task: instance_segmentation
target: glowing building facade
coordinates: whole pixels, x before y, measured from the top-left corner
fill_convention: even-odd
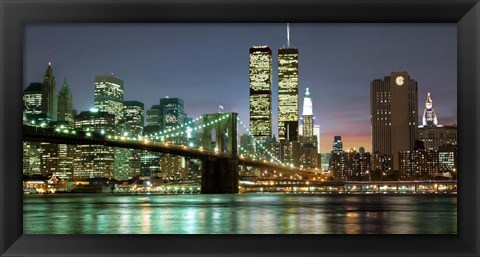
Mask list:
[[[249,97],[250,113],[250,131],[254,138],[260,141],[264,142],[270,138],[272,134],[272,53],[270,48],[266,46],[255,46],[250,48],[249,63],[249,79],[250,93]]]
[[[299,83],[298,70],[298,49],[294,48],[282,48],[278,50],[278,140],[298,141],[299,114],[299,102],[298,87]]]
[[[427,99],[425,105],[425,107],[422,120],[423,126],[435,126],[438,124],[437,117],[433,108],[433,102],[431,98],[430,93],[427,94]]]
[[[115,77],[111,74],[112,75],[98,76],[95,77],[95,82],[94,99],[95,107],[101,112],[106,112],[110,114],[115,115],[115,125],[122,119],[123,110],[124,90],[124,81]]]
[[[167,97],[160,99],[160,103],[162,123],[162,130],[166,130],[180,125],[184,123],[186,119],[186,114],[184,111],[184,101],[179,98],[172,98]]]
[[[114,149],[111,147],[95,145],[78,145],[75,149],[73,166],[74,166],[73,178],[76,179],[97,178],[101,177],[108,178],[114,178]],[[112,134],[115,132],[115,115],[106,112],[92,111],[84,111],[75,117],[75,129],[85,131],[93,131],[101,133]]]
[[[24,107],[23,111],[25,119],[26,120],[27,120],[34,115],[36,115],[42,113],[42,104],[43,84],[39,83],[30,83],[28,87],[24,90],[23,99]]]
[[[391,155],[393,158],[393,170],[399,171],[399,155],[400,151],[414,151],[415,142],[418,138],[418,86],[417,81],[411,79],[407,72],[392,72],[390,76],[386,76],[383,80],[378,79],[371,81],[371,113],[372,145],[373,153],[378,153],[386,155]]]
[[[117,131],[122,135],[130,137],[137,137],[143,135],[144,115],[144,104],[138,101],[124,101],[124,106],[122,118],[117,127]],[[142,151],[137,149],[115,148],[115,179],[120,180],[126,180],[140,174],[141,158]]]

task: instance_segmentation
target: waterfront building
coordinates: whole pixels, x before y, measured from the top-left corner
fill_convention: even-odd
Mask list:
[[[450,173],[453,179],[457,178],[458,169],[457,168],[458,154],[457,145],[444,145],[439,147],[438,152],[439,150],[439,160],[440,172],[446,173],[444,172]]]
[[[42,142],[43,143],[40,143],[41,154],[40,158],[41,162],[41,174],[45,176],[58,172],[59,162],[59,145],[57,144],[46,143]]]
[[[58,95],[57,108],[58,112],[57,113],[57,119],[60,121],[65,121],[72,126],[74,125],[74,118],[75,113],[73,107],[73,101],[72,94],[70,90],[67,82],[67,78],[65,76],[64,81],[64,82],[60,91]]]
[[[418,90],[418,83],[406,72],[393,72],[388,76],[383,79],[376,79],[371,82],[371,116],[372,138],[372,151],[385,155],[391,155],[393,158],[393,170],[399,171],[399,151],[414,151],[415,142],[418,138],[418,98],[417,94]]]
[[[371,164],[371,154],[367,152],[358,152],[353,148],[347,151],[343,152],[331,152],[331,161],[330,170],[332,171],[334,179],[338,181],[356,181],[369,180],[369,175]]]
[[[400,180],[421,180],[434,179],[440,171],[439,154],[438,150],[430,150],[418,149],[420,150],[408,151],[400,151],[399,155],[400,165]]]
[[[188,167],[186,163],[185,157],[181,156],[167,155],[165,155],[160,157],[160,168],[161,172],[166,173],[168,177],[177,180],[182,178],[186,178],[188,173]]]
[[[32,142],[25,142],[24,140],[23,145],[23,174],[31,176],[32,175],[40,175],[41,173],[41,152],[40,143]]]
[[[56,83],[55,78],[51,64],[49,61],[47,69],[45,73],[43,82],[42,101],[42,113],[44,113],[52,120],[57,120],[57,108],[56,99],[57,101],[56,92]]]
[[[115,77],[112,73],[111,75],[95,76],[94,95],[94,99],[95,107],[101,112],[106,112],[115,116],[115,124],[118,124],[122,117],[123,112],[124,90],[124,81],[120,79]]]
[[[114,178],[114,149],[110,147],[98,145],[79,145],[75,147],[74,158],[74,172],[73,176],[75,180],[78,180],[90,178],[97,178],[101,177],[106,178]],[[90,111],[83,111],[75,117],[75,129],[78,130],[90,132],[96,132],[102,134],[109,134],[111,135],[115,133],[115,116],[116,115],[94,109]]]
[[[140,176],[143,177],[149,177],[154,174],[156,173],[160,173],[161,172],[160,163],[160,153],[146,151],[142,151],[141,155],[140,156]]]
[[[249,97],[250,119],[249,123],[250,131],[257,141],[264,142],[272,136],[272,54],[271,49],[267,46],[254,46],[250,48],[249,61]]]

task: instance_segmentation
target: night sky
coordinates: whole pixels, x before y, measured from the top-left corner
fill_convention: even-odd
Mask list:
[[[188,117],[196,117],[204,113],[218,112],[218,105],[224,105],[224,112],[237,111],[241,119],[248,124],[249,114],[249,48],[254,45],[268,45],[273,51],[273,105],[274,133],[277,134],[277,49],[286,45],[286,24],[82,24],[48,25],[27,25],[25,32],[25,46],[24,89],[31,82],[41,82],[51,55],[52,65],[59,91],[66,75],[73,96],[74,106],[79,112],[93,108],[94,76],[112,74],[125,81],[125,100],[137,100],[143,102],[147,110],[165,96],[183,98]],[[427,92],[431,92],[435,110],[440,124],[449,125],[456,123],[457,115],[457,43],[457,30],[454,24],[290,24],[291,47],[299,48],[300,114],[301,113],[305,88],[309,87],[312,94],[315,122],[321,126],[321,152],[331,152],[333,135],[341,135],[345,148],[364,146],[367,151],[371,151],[370,124],[370,82],[374,79],[382,79],[393,71],[407,71],[419,84],[419,114],[423,113]]]

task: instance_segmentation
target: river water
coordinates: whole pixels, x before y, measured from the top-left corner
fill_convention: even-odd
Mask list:
[[[226,234],[410,234],[457,234],[457,195],[333,195],[310,194],[263,194],[214,195],[158,195],[78,194],[24,195],[24,234],[209,234],[213,233]]]

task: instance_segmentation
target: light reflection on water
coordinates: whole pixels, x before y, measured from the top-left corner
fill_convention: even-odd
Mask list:
[[[90,234],[210,234],[214,233],[229,234],[243,233],[258,234],[346,234],[384,233],[403,234],[457,234],[457,196],[433,195],[411,195],[397,196],[375,195],[317,195],[271,194],[205,195],[123,195],[101,194],[65,194],[61,195],[24,195],[24,234],[69,234],[73,233]]]

